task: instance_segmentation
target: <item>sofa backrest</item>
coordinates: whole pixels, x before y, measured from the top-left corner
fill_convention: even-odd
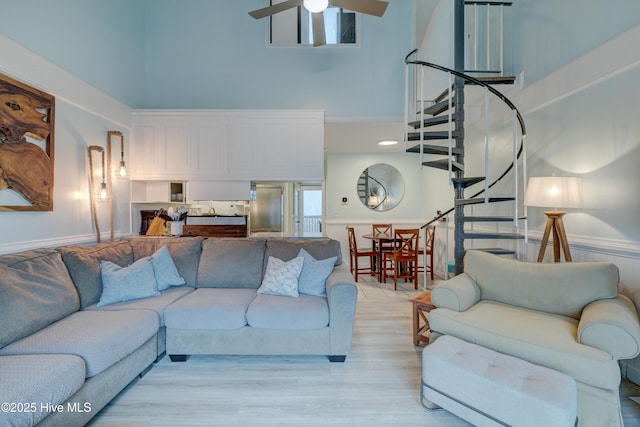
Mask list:
[[[619,275],[617,267],[613,264],[608,262],[546,263],[534,263],[522,262],[479,251],[469,250],[464,257],[464,271],[479,285],[482,300],[491,300],[507,304],[579,319],[583,308],[588,304],[600,299],[617,297]]]
[[[60,254],[52,249],[38,249],[18,253],[0,256],[0,348],[29,335],[78,310],[80,305],[79,296]]]
[[[202,253],[198,269],[197,287],[246,288],[259,288],[262,281],[262,274],[266,240],[261,238],[207,238],[202,244]]]
[[[98,302],[102,293],[102,283],[100,261],[103,260],[110,261],[122,267],[130,265],[133,261],[133,249],[128,241],[112,242],[102,243],[92,246],[63,246],[58,249],[67,268],[80,297],[80,304],[82,309],[90,305]]]
[[[197,287],[254,288],[260,288],[269,255],[287,261],[296,257],[302,247],[315,258],[320,260],[338,256],[336,265],[341,264],[341,254],[340,243],[336,240],[325,238],[297,239],[292,238],[207,238],[202,245],[202,253],[198,270]]]
[[[172,258],[181,277],[185,279],[186,285],[195,288],[197,284],[197,276],[202,247],[203,237],[173,237],[151,236],[145,236],[143,237],[134,237],[128,238],[133,250],[134,262],[144,257],[151,256],[163,246],[166,246]]]
[[[335,265],[339,265],[342,263],[341,250],[339,241],[327,238],[269,238],[267,244],[265,258],[265,268],[269,255],[283,260],[288,261],[296,257],[302,248],[317,260],[321,260],[333,257],[337,257]]]

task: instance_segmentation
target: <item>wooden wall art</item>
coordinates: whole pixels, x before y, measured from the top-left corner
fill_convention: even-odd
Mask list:
[[[27,201],[22,205],[0,206],[0,211],[53,211],[54,145],[54,124],[55,100],[53,96],[8,77],[0,74],[0,190],[11,189],[20,194]]]

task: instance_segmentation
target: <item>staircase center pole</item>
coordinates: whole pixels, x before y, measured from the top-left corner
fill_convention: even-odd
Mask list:
[[[455,0],[454,11],[454,69],[460,72],[464,72],[465,53],[465,7],[464,0]],[[458,136],[456,140],[456,147],[460,150],[456,157],[457,162],[464,165],[464,78],[456,76],[454,81],[455,95],[455,126]],[[463,216],[464,218],[464,205],[460,204],[456,204],[454,221],[455,227],[454,249],[455,265],[455,275],[460,274],[463,270],[463,260],[465,252],[463,235],[464,227]],[[461,200],[464,198],[464,185],[455,185],[455,200]],[[456,170],[456,178],[460,179],[464,177],[464,171]]]

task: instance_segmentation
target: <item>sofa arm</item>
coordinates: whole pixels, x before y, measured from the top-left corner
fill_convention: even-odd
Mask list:
[[[446,281],[432,290],[432,301],[436,307],[446,308],[456,311],[464,311],[480,301],[481,294],[480,289],[473,279],[465,272]]]
[[[358,290],[357,286],[347,266],[341,265],[335,267],[333,271],[326,280],[327,299],[329,310],[330,327],[331,355],[346,355],[350,349],[355,318]]]
[[[615,298],[595,301],[586,306],[583,311],[578,326],[578,343],[598,348],[612,355],[616,360],[633,358],[640,353],[640,325],[633,302],[627,296],[619,295]]]

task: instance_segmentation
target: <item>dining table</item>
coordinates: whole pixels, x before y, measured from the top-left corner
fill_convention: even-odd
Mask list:
[[[378,251],[378,254],[376,258],[376,270],[377,278],[378,282],[382,283],[383,273],[383,243],[392,243],[396,240],[393,234],[387,233],[369,233],[364,235],[361,237],[377,242],[376,246]]]

